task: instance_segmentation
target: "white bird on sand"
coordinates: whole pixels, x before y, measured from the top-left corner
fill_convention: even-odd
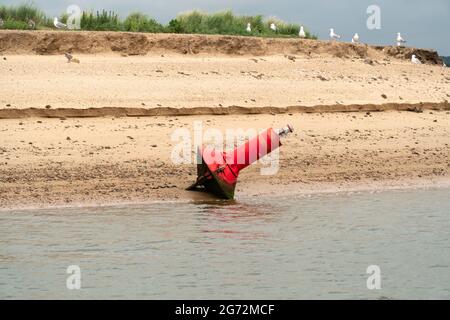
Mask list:
[[[249,23],[247,23],[246,31],[250,33],[252,31],[251,28],[251,24]]]
[[[422,62],[416,57],[417,56],[413,54],[411,58],[411,62],[415,64],[422,64]]]
[[[61,22],[59,22],[57,17],[55,17],[54,20],[54,26],[59,29],[62,29],[67,28],[67,25]]]
[[[359,37],[358,32],[357,34],[356,32],[352,38],[351,42],[354,43],[359,43],[360,38]]]
[[[406,40],[403,39],[400,32],[399,33],[398,31],[396,40],[397,42],[397,46],[402,46],[405,42],[406,44]]]
[[[272,30],[276,32],[277,30],[277,25],[276,27],[275,23],[271,23],[270,28]]]
[[[28,22],[28,27],[29,29],[33,29],[33,31],[36,27],[36,26],[35,22],[31,19],[29,19]]]
[[[332,40],[336,40],[341,38],[341,36],[335,33],[333,28],[330,28],[330,33],[329,35]]]
[[[304,30],[304,27],[302,26],[300,27],[299,36],[301,38],[306,38],[306,34]]]

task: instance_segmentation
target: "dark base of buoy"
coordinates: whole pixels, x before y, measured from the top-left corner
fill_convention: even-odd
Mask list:
[[[197,180],[193,184],[189,186],[186,190],[195,191],[201,191],[210,193],[222,199],[234,199],[234,193],[235,185],[228,185],[222,182],[218,176],[209,169],[205,162],[203,158],[201,158],[201,163],[197,163]]]
[[[232,194],[224,192],[217,182],[214,178],[208,179],[204,178],[200,178],[193,184],[186,189],[187,190],[192,191],[196,191],[207,192],[212,194],[219,198],[224,199],[234,199],[234,194]]]

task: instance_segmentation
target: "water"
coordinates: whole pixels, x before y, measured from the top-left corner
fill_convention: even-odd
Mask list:
[[[319,298],[406,299],[450,298],[450,189],[429,189],[372,193],[336,194],[263,199],[256,198],[240,198],[237,202],[164,203],[127,206],[10,211],[0,212],[0,298],[64,299],[81,298],[212,299],[216,298],[297,299]],[[79,265],[81,269],[81,290],[67,290],[66,285],[66,268],[70,265]],[[377,264],[381,271],[381,290],[368,290],[366,267]]]

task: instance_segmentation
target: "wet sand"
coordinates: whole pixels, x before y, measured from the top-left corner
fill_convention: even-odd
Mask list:
[[[195,164],[174,164],[171,159],[171,153],[178,140],[172,141],[171,136],[176,128],[186,128],[192,133],[194,121],[202,121],[203,130],[215,127],[225,133],[226,128],[261,129],[292,123],[297,130],[285,139],[280,149],[279,172],[275,175],[261,175],[260,169],[268,164],[256,164],[241,172],[235,196],[263,196],[267,194],[281,194],[349,190],[394,188],[423,185],[450,184],[450,111],[401,112],[393,111],[373,113],[334,113],[265,115],[116,118],[111,117],[60,119],[34,118],[1,120],[0,207],[30,207],[56,205],[96,205],[113,203],[204,199],[209,197],[201,193],[183,190],[197,177]]]

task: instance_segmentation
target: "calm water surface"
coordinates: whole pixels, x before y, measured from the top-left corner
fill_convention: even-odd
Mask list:
[[[64,299],[97,298],[203,299],[222,298],[291,299],[318,298],[409,299],[450,298],[450,189],[428,189],[374,193],[332,194],[292,197],[254,198],[240,198],[234,202],[167,203],[108,207],[4,211],[0,212],[0,298]],[[66,285],[68,265],[79,265],[81,269],[81,290],[67,290]],[[370,265],[378,265],[381,270],[381,290],[368,290],[366,268]]]

